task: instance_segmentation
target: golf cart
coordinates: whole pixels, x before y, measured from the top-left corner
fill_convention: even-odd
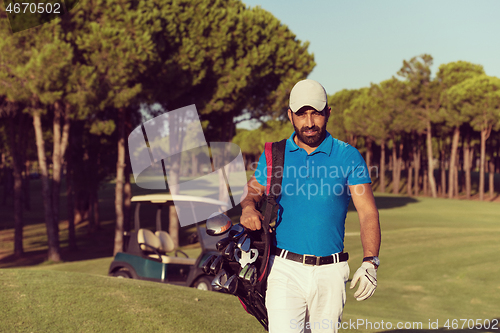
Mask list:
[[[139,279],[192,287],[204,290],[212,290],[211,282],[213,278],[203,272],[201,265],[211,254],[218,254],[215,245],[223,236],[216,237],[207,235],[206,227],[200,223],[196,223],[197,237],[202,249],[201,254],[196,258],[189,258],[183,251],[174,248],[174,244],[169,234],[163,230],[161,214],[162,208],[166,208],[174,204],[171,194],[151,194],[147,195],[135,196],[130,200],[136,204],[134,218],[134,229],[124,231],[124,252],[117,253],[109,269],[108,275],[117,277]],[[214,199],[191,196],[175,195],[176,206],[182,209],[194,209],[192,204],[201,205],[210,205],[214,212],[227,210],[226,203]],[[141,212],[141,207],[149,206],[149,210],[156,205],[156,221],[155,226],[147,228],[140,217],[147,216],[146,211]]]

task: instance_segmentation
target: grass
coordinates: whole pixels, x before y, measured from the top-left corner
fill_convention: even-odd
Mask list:
[[[9,269],[0,271],[1,303],[5,305],[0,308],[0,332],[262,332],[257,321],[245,312],[235,297],[227,295],[151,282],[123,279],[69,272],[41,271]],[[238,316],[238,320],[230,320],[232,314]]]
[[[500,266],[498,262],[500,231],[500,205],[495,202],[466,201],[385,195],[376,195],[376,201],[379,208],[382,231],[381,266],[378,273],[378,290],[372,298],[358,303],[353,297],[354,290],[347,290],[347,301],[344,312],[344,322],[363,320],[375,323],[392,323],[392,329],[371,329],[345,330],[354,332],[377,331],[396,331],[396,323],[422,323],[421,328],[429,331],[429,321],[438,322],[441,332],[447,319],[487,319],[500,318]],[[59,264],[42,263],[25,269],[0,269],[0,318],[0,331],[37,332],[98,332],[133,331],[156,332],[262,332],[256,320],[246,314],[235,297],[158,283],[110,278],[106,276],[111,257],[103,251],[86,257],[84,245],[88,245],[95,235],[87,235],[84,223],[79,228],[81,250],[75,260]],[[357,214],[352,208],[347,216],[345,246],[350,255],[351,277],[359,266],[362,255]],[[25,229],[27,249],[43,249],[43,235],[35,235],[44,232],[43,223],[29,223]],[[24,266],[18,263],[2,260],[3,267]],[[0,232],[3,239],[11,238],[12,228]],[[105,222],[102,230],[113,230],[113,224]],[[187,248],[191,255],[196,256],[196,248]],[[237,316],[238,320],[223,320],[230,315]],[[459,329],[451,332],[466,332]]]
[[[378,276],[379,287],[374,297],[366,302],[356,302],[349,298],[345,308],[344,320],[366,318],[372,321],[409,322],[420,321],[426,329],[429,319],[438,321],[443,325],[447,319],[491,319],[500,317],[500,279],[500,267],[497,262],[500,234],[500,206],[496,203],[420,198],[413,202],[404,197],[392,196],[378,196],[382,234],[382,244],[380,256],[382,261]],[[354,236],[359,229],[356,213],[348,213],[346,233],[345,246],[350,253],[351,277],[361,259],[361,248],[359,236]],[[387,204],[392,201],[394,208]]]

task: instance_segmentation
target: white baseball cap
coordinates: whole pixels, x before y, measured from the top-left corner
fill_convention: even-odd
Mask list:
[[[304,106],[310,106],[318,111],[322,111],[325,107],[327,103],[327,95],[325,90],[323,86],[318,82],[314,80],[309,79],[305,79],[295,84],[291,91],[290,96],[289,104],[291,111],[296,112]]]

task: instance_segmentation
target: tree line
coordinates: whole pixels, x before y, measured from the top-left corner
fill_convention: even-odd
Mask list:
[[[151,117],[163,112],[192,104],[196,105],[207,141],[230,141],[234,135],[236,119],[278,115],[283,112],[289,90],[293,83],[306,77],[315,65],[313,55],[308,52],[308,43],[301,42],[290,30],[271,14],[260,8],[248,8],[240,0],[85,0],[60,18],[35,28],[12,34],[6,16],[0,18],[0,145],[4,180],[9,167],[12,171],[12,184],[14,203],[14,251],[16,256],[23,255],[23,210],[29,209],[29,186],[31,165],[35,159],[40,174],[48,243],[48,259],[55,262],[61,260],[59,239],[60,193],[65,190],[68,199],[69,247],[76,248],[75,224],[88,217],[91,230],[99,229],[99,205],[98,190],[103,182],[114,179],[116,225],[114,253],[121,251],[123,246],[123,231],[131,204],[130,166],[126,141],[130,132],[142,122],[145,114]],[[178,223],[171,211],[170,232],[177,241]],[[10,187],[4,182],[4,191]],[[63,179],[67,187],[61,186]]]
[[[333,136],[356,147],[363,153],[368,166],[375,166],[379,173],[371,175],[377,177],[378,191],[386,192],[387,183],[386,174],[389,165],[392,172],[392,193],[399,194],[402,190],[402,174],[406,179],[406,193],[411,196],[420,194],[456,198],[462,191],[467,199],[471,198],[472,180],[471,171],[479,170],[478,196],[480,201],[485,199],[485,172],[489,175],[489,198],[494,199],[494,174],[500,171],[499,131],[500,127],[500,78],[486,75],[482,66],[463,61],[458,61],[440,65],[437,72],[433,77],[431,70],[433,59],[430,55],[424,54],[405,61],[396,76],[365,88],[340,91],[328,97],[332,112],[327,129]],[[254,131],[240,130],[235,139],[249,159],[255,160],[260,154],[266,141],[276,141],[290,135],[294,128],[284,122],[271,122]]]

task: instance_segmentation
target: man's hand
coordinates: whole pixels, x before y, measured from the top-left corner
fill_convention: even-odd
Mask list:
[[[261,229],[261,222],[263,218],[262,214],[255,208],[257,203],[260,201],[264,193],[265,193],[266,187],[258,183],[258,182],[253,175],[246,186],[246,192],[241,200],[242,214],[240,218],[240,223],[246,228],[252,230],[257,230]]]
[[[365,300],[372,296],[376,289],[377,285],[377,272],[374,265],[369,262],[363,262],[361,266],[355,273],[353,277],[350,285],[350,289],[354,289],[359,279],[360,283],[358,290],[355,292],[354,297],[359,301]]]
[[[258,211],[258,210],[251,206],[248,206],[243,208],[241,217],[240,218],[240,223],[246,228],[252,230],[257,230],[261,229],[261,222],[263,218],[262,214]]]

